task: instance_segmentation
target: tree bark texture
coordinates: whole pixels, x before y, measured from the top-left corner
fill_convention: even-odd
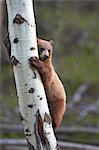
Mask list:
[[[8,29],[9,33],[9,36],[11,44],[11,63],[13,67],[14,74],[16,85],[18,101],[19,101],[19,106],[21,117],[22,122],[24,127],[24,132],[28,143],[29,149],[30,150],[40,150],[44,149],[49,150],[54,150],[58,149],[57,142],[53,132],[51,119],[49,111],[47,104],[46,97],[43,85],[41,81],[41,79],[36,69],[32,70],[31,69],[28,59],[34,56],[38,57],[37,45],[36,36],[36,30],[34,14],[33,9],[32,0],[6,0],[7,6],[9,25]]]

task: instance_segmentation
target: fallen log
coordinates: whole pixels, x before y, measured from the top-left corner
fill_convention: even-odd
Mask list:
[[[99,134],[99,129],[98,128],[90,127],[61,127],[57,129],[56,132],[57,134],[61,134],[72,133],[79,132],[87,134],[89,133],[92,134]],[[19,125],[11,124],[13,125],[9,124],[2,124],[1,122],[0,127],[0,133],[16,133],[14,132],[18,133],[22,133],[23,128],[22,125],[18,124]]]
[[[61,148],[70,148],[80,150],[99,150],[99,146],[94,146],[86,144],[83,144],[73,143],[60,141],[57,143],[59,144]],[[24,139],[0,139],[0,146],[7,145],[7,146],[11,145],[18,146],[16,145],[21,146],[27,146],[26,140]]]

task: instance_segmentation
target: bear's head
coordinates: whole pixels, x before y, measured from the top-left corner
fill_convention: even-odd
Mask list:
[[[54,42],[53,40],[48,41],[41,39],[38,38],[37,41],[38,48],[39,58],[40,60],[44,61],[52,58],[52,54],[53,50]]]

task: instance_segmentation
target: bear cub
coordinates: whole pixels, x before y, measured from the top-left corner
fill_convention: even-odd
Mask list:
[[[52,55],[54,42],[52,40],[48,41],[41,39],[37,39],[37,43],[38,47],[39,58],[35,57],[31,57],[29,60],[31,66],[32,68],[32,66],[36,68],[40,74],[45,90],[47,98],[48,105],[52,119],[52,124],[54,129],[55,129],[59,126],[61,122],[65,111],[66,105],[66,96],[64,88],[62,83],[54,69],[52,62]]]

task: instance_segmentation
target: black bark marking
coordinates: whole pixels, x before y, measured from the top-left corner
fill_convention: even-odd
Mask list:
[[[19,14],[17,14],[13,20],[13,23],[20,24],[18,25],[25,23],[23,22],[27,22],[28,21]]]
[[[39,94],[38,97],[40,97]]]
[[[37,77],[36,73],[34,72],[36,71],[33,71],[34,75],[33,79],[36,79]]]
[[[47,132],[47,134],[50,134],[50,132]]]
[[[26,121],[27,122],[22,115],[20,115],[21,121]]]
[[[25,136],[31,136],[32,134],[30,132],[29,134],[25,134]]]
[[[35,47],[31,47],[30,50],[32,51],[36,49]]]
[[[26,131],[27,133],[31,131],[29,129],[25,129],[25,133]]]
[[[61,150],[59,145],[58,144],[57,142],[56,148],[57,150]]]
[[[30,88],[29,91],[29,93],[34,93],[34,89],[32,88]]]
[[[41,100],[44,98],[40,97],[40,101]]]
[[[28,104],[29,109],[30,108],[34,108],[32,107],[36,106],[36,104],[32,105],[34,104]]]
[[[29,129],[25,129],[25,133],[26,131],[25,136],[28,137],[26,136],[31,136],[32,135]]]
[[[7,52],[10,58],[11,54],[11,44],[9,36],[9,33],[7,33],[7,36],[6,34],[3,41],[5,46],[7,50]]]
[[[19,41],[18,37],[17,39],[16,37],[13,41],[14,43],[18,43]]]
[[[10,63],[13,65],[17,66],[18,63],[21,63],[14,57],[16,56],[12,56],[10,60]]]
[[[45,113],[44,118],[44,122],[46,122],[50,124],[51,124],[52,121],[50,116],[48,115],[50,114]]]
[[[28,144],[29,150],[36,150],[34,146],[33,146],[28,140],[27,138],[27,142]]]
[[[24,85],[27,86],[27,84]]]
[[[33,108],[33,105],[31,104],[28,105],[29,108]]]

